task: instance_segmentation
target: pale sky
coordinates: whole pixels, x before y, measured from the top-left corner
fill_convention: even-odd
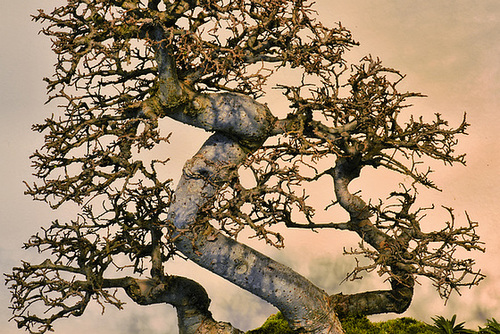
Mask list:
[[[435,315],[451,316],[456,313],[459,319],[475,329],[482,317],[500,319],[500,233],[496,227],[500,193],[500,145],[497,137],[500,132],[500,2],[496,0],[432,0],[425,1],[403,0],[316,0],[320,18],[325,24],[341,21],[361,44],[349,57],[358,59],[367,54],[381,58],[384,64],[406,73],[405,87],[429,96],[416,102],[412,113],[428,115],[439,112],[455,126],[460,122],[463,112],[467,112],[470,127],[469,136],[460,139],[459,151],[467,153],[467,167],[437,168],[434,178],[443,189],[442,193],[422,193],[429,202],[454,207],[458,217],[463,219],[465,211],[480,224],[479,232],[487,248],[486,254],[476,254],[478,265],[488,277],[479,287],[464,292],[462,297],[453,297],[446,307],[424,279],[417,287],[413,304],[403,316],[412,316],[427,322]],[[31,180],[29,155],[42,144],[41,136],[30,131],[30,125],[49,116],[55,105],[45,106],[45,86],[42,77],[51,75],[54,61],[47,38],[37,34],[40,25],[30,21],[29,15],[39,8],[50,9],[56,1],[50,0],[3,1],[0,16],[0,104],[2,120],[0,124],[0,148],[2,159],[0,167],[0,223],[2,228],[0,247],[0,272],[9,272],[22,259],[36,258],[35,254],[21,251],[22,243],[53,219],[70,214],[50,211],[46,206],[23,195],[23,180]],[[277,257],[332,292],[362,290],[376,283],[368,280],[360,286],[351,283],[337,286],[352,260],[337,257],[342,245],[333,234],[298,234],[294,232],[289,234],[286,250],[277,253],[260,245],[261,250]],[[95,334],[128,333],[176,333],[174,309],[168,306],[141,308],[128,303],[122,311],[109,310],[101,317],[99,308],[91,308],[88,314],[78,319],[63,320],[56,324],[56,333],[82,334],[91,331]],[[275,309],[250,295],[201,270],[182,263],[170,264],[169,271],[195,278],[210,291],[215,319],[231,322],[245,330],[259,326]],[[174,132],[172,145],[178,148],[175,167],[179,169],[201,144],[205,135],[195,129],[179,127],[180,131]],[[4,286],[0,288],[0,334],[23,333],[12,323],[5,324],[10,315],[7,309],[10,296]],[[367,177],[358,184],[373,188],[381,187],[380,178]],[[273,112],[282,113],[284,105],[269,103]]]

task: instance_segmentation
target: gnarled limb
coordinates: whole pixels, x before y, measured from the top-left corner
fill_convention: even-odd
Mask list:
[[[159,281],[152,279],[134,279],[129,277],[121,279],[109,279],[104,281],[104,287],[119,287],[124,288],[128,296],[137,303],[141,305],[148,305],[162,303],[170,304],[176,308],[178,320],[179,334],[237,334],[242,332],[228,323],[214,321],[209,309],[210,300],[204,288],[195,281],[179,276],[168,276],[163,281]]]
[[[275,127],[276,119],[266,106],[256,101],[252,97],[242,94],[228,92],[222,93],[198,93],[180,81],[177,75],[175,63],[170,45],[164,45],[165,41],[158,41],[156,56],[158,63],[158,93],[141,104],[140,115],[162,117],[166,116],[187,124],[209,131],[218,131],[234,137],[249,147],[258,148],[269,135]]]
[[[6,277],[10,289],[16,293],[16,300],[12,307],[17,312],[13,319],[17,321],[19,327],[24,327],[31,333],[43,333],[52,330],[52,325],[55,320],[71,316],[81,316],[91,300],[96,299],[104,308],[104,302],[122,309],[123,304],[112,290],[123,289],[134,302],[140,305],[147,305],[164,303],[174,306],[177,312],[179,333],[186,334],[216,334],[223,333],[232,334],[243,333],[230,324],[215,321],[209,309],[210,300],[206,291],[200,284],[187,278],[178,276],[163,276],[159,278],[140,279],[131,277],[113,278],[107,278],[99,277],[99,273],[92,273],[82,268],[45,261],[38,265],[24,264],[23,268],[14,268],[14,272]],[[33,305],[42,306],[47,308],[43,315],[38,315],[27,311],[27,307]],[[86,280],[81,280],[81,276],[86,276]]]
[[[415,282],[413,276],[414,270],[413,266],[404,264],[403,261],[399,261],[399,257],[404,255],[405,251],[397,241],[376,227],[370,220],[372,214],[368,205],[358,196],[352,194],[348,188],[350,182],[359,176],[361,168],[360,163],[355,159],[339,158],[334,168],[329,171],[334,181],[335,194],[339,203],[350,215],[350,221],[346,224],[348,229],[357,233],[361,238],[378,252],[381,263],[391,267],[391,273],[390,278],[391,290],[372,291],[350,295],[338,295],[332,296],[336,311],[343,316],[362,314],[366,315],[390,312],[402,313],[408,308],[413,297],[413,290]]]

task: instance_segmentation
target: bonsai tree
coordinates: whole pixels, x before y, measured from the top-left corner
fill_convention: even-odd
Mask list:
[[[426,208],[415,204],[419,188],[438,189],[429,177],[431,169],[420,168],[431,160],[464,164],[464,155],[454,153],[458,136],[466,133],[466,121],[453,128],[437,113],[431,123],[407,113],[409,100],[423,95],[397,90],[404,75],[369,56],[354,64],[347,64],[344,54],[356,44],[348,30],[339,24],[328,28],[316,20],[313,5],[304,0],[97,0],[69,0],[49,13],[42,10],[33,18],[43,23],[43,33],[51,38],[57,59],[52,77],[46,78],[50,101],[57,100],[61,108],[32,129],[45,135],[44,145],[31,156],[38,182],[28,185],[27,193],[55,209],[72,202],[79,208],[74,221],[55,221],[28,240],[25,246],[48,255],[41,264],[24,262],[5,277],[13,295],[12,308],[18,325],[34,334],[50,331],[56,319],[81,315],[91,302],[122,307],[123,302],[115,291],[123,289],[131,300],[142,305],[166,303],[176,307],[180,333],[234,333],[240,331],[211,317],[209,298],[202,285],[188,278],[167,274],[163,264],[176,257],[184,257],[278,307],[292,329],[310,333],[343,333],[338,317],[405,311],[410,306],[417,276],[430,278],[444,299],[463,286],[475,286],[484,276],[473,268],[474,259],[459,259],[456,250],[482,250],[472,219],[458,225],[450,207],[450,219],[434,232],[423,227]],[[376,270],[387,283],[387,290],[330,295],[295,271],[236,240],[242,230],[275,247],[284,247],[283,228],[312,230],[335,229],[359,235],[361,245],[351,253],[367,257],[371,264],[356,266],[348,278],[359,278],[363,272]],[[168,156],[168,137],[157,121],[165,117],[206,130],[212,135],[184,166],[180,180],[175,183],[160,168],[176,155]],[[366,169],[386,169],[408,181],[379,201],[367,201],[351,183]],[[332,215],[330,221],[318,220],[314,214],[320,209],[307,197],[308,185],[316,183],[332,188],[332,201],[325,211],[337,206],[347,213],[346,221]],[[280,88],[290,103],[277,112],[265,104],[266,93],[271,88]],[[269,84],[275,73],[289,71],[300,80]],[[152,159],[145,152],[163,144],[162,154]]]

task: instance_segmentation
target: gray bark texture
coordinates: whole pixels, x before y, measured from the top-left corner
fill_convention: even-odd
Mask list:
[[[175,192],[175,199],[170,207],[167,220],[174,224],[178,233],[176,245],[179,250],[192,261],[276,306],[289,321],[292,328],[312,333],[343,333],[340,322],[329,302],[328,294],[294,271],[249,247],[219,233],[207,223],[202,231],[193,236],[193,226],[199,219],[200,209],[217,194],[218,190],[227,183],[252,151],[259,147],[275,131],[276,121],[266,106],[245,95],[231,93],[211,94],[197,94],[184,87],[179,83],[175,74],[175,61],[167,49],[161,47],[157,50],[161,81],[159,103],[163,108],[162,114],[188,124],[215,132],[204,144],[195,156],[185,164],[181,178]],[[178,104],[171,101],[183,101]]]
[[[289,268],[246,246],[217,232],[212,226],[206,225],[205,230],[195,235],[181,235],[176,243],[179,250],[192,261],[276,306],[290,322],[291,327],[313,333],[343,333],[338,319],[329,302],[329,296],[305,278]],[[221,133],[216,133],[210,137],[197,154],[187,162],[183,170],[183,174],[176,190],[176,198],[169,211],[169,219],[173,221],[178,230],[189,230],[189,225],[196,223],[199,208],[214,196],[218,189],[235,171],[246,155],[245,150],[237,141]]]

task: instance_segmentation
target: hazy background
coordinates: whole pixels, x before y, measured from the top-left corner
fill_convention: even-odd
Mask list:
[[[488,277],[478,288],[463,291],[463,297],[453,296],[446,306],[424,279],[417,287],[414,302],[405,314],[428,322],[436,313],[448,317],[457,312],[459,321],[465,321],[474,329],[487,318],[495,317],[500,320],[500,286],[498,212],[500,157],[498,135],[500,131],[499,101],[500,83],[500,2],[496,0],[435,0],[431,1],[397,0],[316,0],[321,21],[327,24],[341,21],[361,44],[349,57],[356,60],[367,54],[382,58],[385,65],[398,69],[407,74],[404,87],[427,94],[428,98],[416,101],[412,113],[428,115],[439,112],[454,125],[458,125],[465,110],[471,124],[470,135],[461,139],[459,149],[468,153],[468,165],[451,168],[438,166],[435,178],[444,192],[422,194],[428,202],[455,207],[458,219],[464,219],[464,209],[475,220],[480,222],[479,233],[486,244],[487,253],[475,255],[478,265]],[[47,37],[37,35],[40,25],[30,21],[29,15],[39,8],[51,9],[56,2],[47,0],[3,1],[0,13],[0,179],[0,272],[8,272],[22,259],[35,259],[35,254],[20,251],[21,244],[42,225],[46,225],[54,218],[74,215],[68,212],[52,212],[46,206],[23,195],[23,180],[31,180],[29,155],[42,144],[42,137],[30,131],[31,124],[40,121],[51,113],[55,105],[45,106],[45,85],[41,79],[52,74],[54,60]],[[353,258],[340,257],[344,235],[337,232],[293,232],[287,233],[287,249],[278,252],[260,245],[259,249],[292,266],[329,292],[355,292],[380,286],[376,277],[359,282],[339,284],[354,262]],[[58,321],[56,333],[82,334],[91,331],[95,334],[114,333],[177,333],[173,307],[164,305],[142,308],[129,303],[122,312],[108,308],[102,317],[98,307],[92,307],[82,318]],[[168,266],[169,273],[178,273],[194,278],[207,288],[213,301],[212,310],[216,319],[229,321],[245,330],[259,326],[265,318],[276,310],[260,300],[201,269],[178,260]],[[206,136],[203,132],[166,121],[164,125],[176,130],[171,142],[177,150],[172,168],[173,177],[177,176],[184,161],[196,152]],[[12,323],[6,323],[10,315],[8,290],[0,285],[0,334],[22,333]],[[373,190],[383,189],[391,180],[367,174],[356,184]],[[287,106],[270,99],[270,107],[273,112],[282,114]],[[379,319],[397,315],[373,317]]]

